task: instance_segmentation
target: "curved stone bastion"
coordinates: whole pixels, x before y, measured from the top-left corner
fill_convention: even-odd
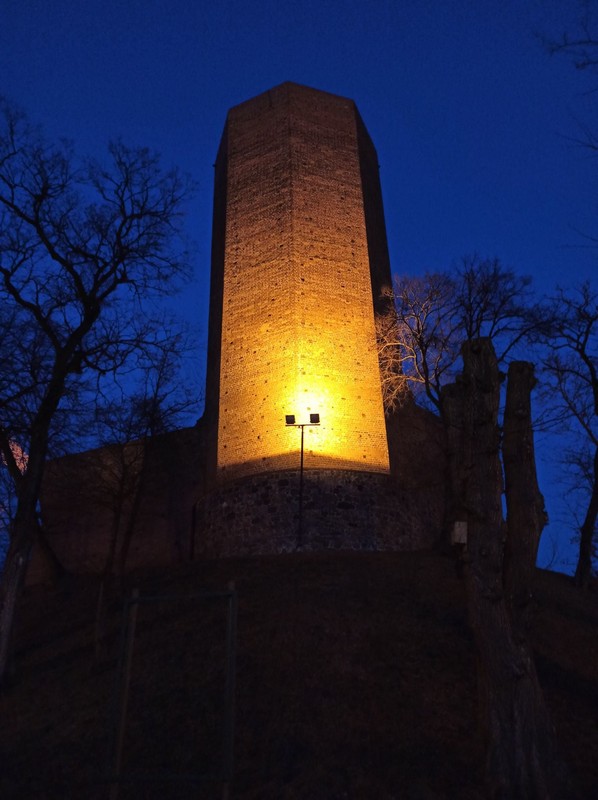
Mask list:
[[[304,471],[301,500],[300,493],[301,474],[299,470],[286,470],[243,477],[220,486],[209,493],[198,503],[195,552],[207,557],[219,557],[333,549],[374,551],[423,549],[433,547],[441,534],[442,510],[439,504],[430,503],[429,492],[402,490],[389,474],[341,470],[312,469]]]

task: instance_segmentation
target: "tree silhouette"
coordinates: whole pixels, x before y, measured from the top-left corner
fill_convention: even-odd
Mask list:
[[[483,337],[491,338],[500,363],[515,353],[535,325],[535,320],[530,317],[530,309],[533,305],[530,280],[502,266],[498,259],[486,259],[473,255],[464,258],[455,269],[440,273],[430,273],[421,278],[402,277],[396,279],[392,295],[393,303],[385,314],[378,317],[377,325],[384,400],[387,409],[401,404],[407,390],[437,412],[441,413],[441,388],[457,374],[462,343]]]
[[[182,205],[189,191],[189,184],[176,170],[162,171],[158,157],[146,149],[132,149],[117,141],[109,146],[107,164],[77,160],[68,144],[48,142],[19,110],[3,99],[0,103],[0,322],[2,326],[0,392],[0,450],[15,486],[17,500],[10,544],[0,585],[0,681],[4,675],[15,610],[37,528],[38,501],[50,445],[64,437],[81,411],[99,394],[108,394],[116,378],[159,351],[164,329],[151,304],[152,298],[174,293],[188,272],[188,261],[181,235]],[[27,455],[27,469],[20,474],[11,447],[15,440]]]
[[[591,578],[593,544],[598,516],[598,294],[588,281],[571,291],[560,290],[544,304],[540,312],[539,329],[546,348],[543,366],[547,384],[544,395],[549,395],[552,425],[569,437],[575,437],[576,447],[564,447],[562,462],[566,466],[574,488],[585,496],[586,510],[580,528],[579,556],[575,574],[576,583],[586,589]]]

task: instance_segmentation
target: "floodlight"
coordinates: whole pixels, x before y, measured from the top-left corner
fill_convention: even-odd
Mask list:
[[[285,415],[285,422],[287,426],[295,425],[295,415],[291,414],[287,414],[289,415]]]
[[[313,424],[319,424],[320,422],[320,417],[319,413],[311,413],[310,416],[310,423]]]

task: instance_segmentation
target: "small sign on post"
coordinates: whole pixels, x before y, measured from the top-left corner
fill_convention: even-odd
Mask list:
[[[451,531],[451,544],[456,545],[456,544],[463,545],[467,544],[467,521],[458,520],[453,523]]]

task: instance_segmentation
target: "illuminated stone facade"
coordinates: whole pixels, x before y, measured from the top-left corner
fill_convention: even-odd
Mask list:
[[[294,414],[298,423],[308,422],[310,413],[319,413],[321,425],[305,429],[305,468],[388,472],[389,458],[375,341],[374,304],[391,281],[375,150],[353,101],[287,82],[230,110],[217,159],[216,167],[206,420],[213,434],[209,450],[210,472],[217,482],[245,475],[298,467],[301,432],[285,425],[285,415]]]
[[[100,479],[119,451],[110,447],[57,460],[47,468],[42,501],[44,526],[56,554],[69,569],[102,572],[111,559],[127,569],[146,568],[185,559],[329,549],[385,550],[430,548],[439,540],[444,516],[445,452],[442,424],[432,415],[409,403],[388,421],[384,417],[374,329],[374,309],[383,309],[391,279],[376,152],[353,101],[288,82],[230,110],[216,161],[206,412],[194,428],[173,432],[150,442],[144,460],[141,511],[131,524],[133,501],[122,507],[115,527],[113,498],[120,488]],[[321,425],[305,429],[304,470],[300,470],[300,430],[285,425],[285,416],[293,413],[300,424],[319,413]],[[47,565],[37,549],[28,575],[31,582],[43,580]],[[132,538],[122,544],[121,530],[130,530]],[[123,452],[136,452],[137,443],[125,444]]]

